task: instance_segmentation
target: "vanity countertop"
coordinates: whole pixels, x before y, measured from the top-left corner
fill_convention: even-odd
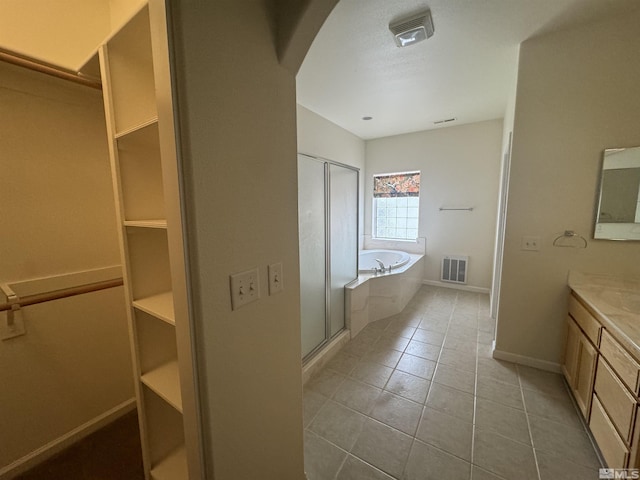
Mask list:
[[[571,289],[593,312],[606,329],[640,361],[640,279],[623,279],[608,275],[593,274],[570,271],[568,284]]]

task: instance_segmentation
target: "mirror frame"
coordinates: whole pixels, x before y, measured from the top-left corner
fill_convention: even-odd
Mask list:
[[[611,148],[605,149],[602,154],[600,177],[597,195],[593,233],[593,239],[598,240],[631,241],[640,241],[640,223],[636,222],[630,223],[609,223],[599,222],[601,210],[603,195],[605,164],[607,158],[607,154],[628,150],[637,150],[638,154],[638,167],[640,170],[640,146],[635,147]],[[599,235],[599,227],[606,225],[615,225],[628,226],[630,231],[622,235],[628,235],[619,237],[612,234],[605,236]],[[622,232],[623,227],[619,228]]]

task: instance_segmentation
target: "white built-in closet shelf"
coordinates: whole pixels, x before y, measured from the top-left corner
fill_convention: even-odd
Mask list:
[[[130,227],[152,228],[165,229],[167,228],[167,221],[164,219],[152,219],[148,220],[128,220],[123,222],[125,226]]]
[[[151,470],[151,477],[155,480],[165,480],[186,479],[188,475],[187,470],[186,453],[183,447],[175,450]]]
[[[178,366],[177,361],[171,361],[146,373],[141,376],[141,381],[152,390],[177,410],[182,413],[182,401],[180,387]]]
[[[153,127],[157,126],[158,119],[157,117],[153,117],[134,126],[126,129],[122,131],[116,132],[115,137],[117,139],[121,139],[128,136],[132,136],[138,133],[138,132],[142,132],[149,127]]]
[[[166,292],[133,301],[133,306],[138,309],[162,320],[172,325],[175,325],[175,320],[173,296],[172,292]]]

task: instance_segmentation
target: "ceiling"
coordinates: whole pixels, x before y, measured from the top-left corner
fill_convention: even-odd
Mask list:
[[[432,122],[455,117],[456,121],[444,125],[449,126],[504,117],[509,94],[515,84],[518,45],[528,38],[593,20],[605,15],[614,15],[640,8],[639,0],[340,0],[317,36],[297,76],[298,103],[360,137],[369,139],[441,127]],[[390,22],[427,9],[431,9],[435,32],[432,38],[412,46],[398,49],[388,28]],[[371,120],[362,120],[366,116],[372,116]]]

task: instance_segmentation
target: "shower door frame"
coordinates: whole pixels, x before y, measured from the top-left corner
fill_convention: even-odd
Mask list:
[[[360,202],[360,169],[343,163],[317,156],[298,152],[298,156],[301,156],[324,165],[324,175],[323,179],[324,185],[324,237],[325,265],[325,339],[305,355],[303,356],[302,361],[303,365],[312,359],[317,354],[334,338],[340,334],[347,328],[346,323],[346,301],[343,306],[345,318],[345,323],[341,329],[332,336],[331,332],[331,244],[331,196],[330,165],[334,165],[340,167],[348,169],[356,173],[356,189],[355,193],[356,201],[356,233],[355,237],[356,257],[356,265],[355,276],[353,280],[357,279],[359,268],[358,250],[359,246],[360,229],[359,224]]]

